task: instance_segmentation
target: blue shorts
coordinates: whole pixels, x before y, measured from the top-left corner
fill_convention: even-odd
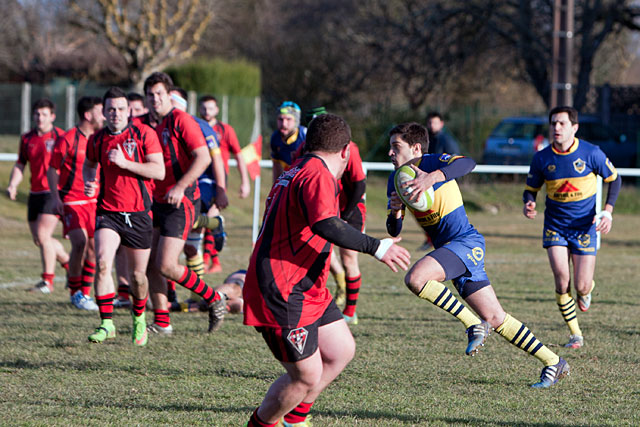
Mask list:
[[[552,246],[563,246],[568,247],[571,254],[582,255],[596,255],[597,251],[597,242],[596,225],[592,224],[590,228],[582,230],[571,229],[567,229],[560,231],[555,230],[545,227],[543,229],[543,248],[548,248]]]
[[[202,178],[198,180],[198,185],[200,190],[201,196],[200,198],[201,202],[201,213],[206,214],[213,204],[214,204],[216,195],[216,181],[206,178]]]
[[[483,236],[478,233],[473,233],[447,243],[434,253],[443,248],[450,251],[464,263],[467,271],[460,276],[451,278],[460,296],[464,298],[483,287],[489,286],[490,282],[485,270],[484,258],[485,254],[485,242]]]

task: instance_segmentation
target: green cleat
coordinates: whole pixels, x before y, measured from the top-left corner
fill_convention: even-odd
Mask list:
[[[145,315],[144,311],[140,316],[135,316],[132,311],[133,324],[132,329],[132,341],[134,345],[139,346],[144,346],[147,344],[148,338],[147,328]]]
[[[111,319],[105,319],[97,329],[88,337],[89,341],[96,343],[100,343],[108,339],[112,339],[116,337],[116,329]]]
[[[349,316],[343,313],[343,317],[347,324],[356,325],[358,324],[358,318],[357,313],[354,313],[353,316]]]

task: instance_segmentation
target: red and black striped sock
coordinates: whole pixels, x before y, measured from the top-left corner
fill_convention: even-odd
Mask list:
[[[71,276],[69,277],[68,278],[68,283],[70,295],[74,295],[77,291],[81,289],[82,285],[82,276]]]
[[[212,253],[215,249],[213,233],[207,229],[204,234],[203,253],[203,257],[205,260],[205,265],[212,257]]]
[[[308,414],[314,402],[307,403],[302,401],[298,406],[284,416],[284,420],[289,423],[300,423],[305,421]]]
[[[96,267],[95,263],[91,262],[92,261],[85,260],[83,264],[82,273],[82,290],[85,295],[89,295],[91,287],[93,286]]]
[[[43,273],[41,277],[43,277],[41,278],[51,286],[49,287],[53,287],[53,283],[55,278],[55,274]]]
[[[181,279],[177,281],[177,283],[200,296],[206,301],[208,305],[220,299],[219,295],[213,288],[209,286],[192,271],[186,267],[183,267],[184,271]]]
[[[257,414],[257,408],[252,414],[247,424],[247,427],[272,427],[276,426],[279,422],[273,423],[267,423],[261,420]]]
[[[361,284],[361,275],[355,277],[346,277],[346,295],[347,293],[346,305],[342,313],[350,317],[355,314],[358,297]]]
[[[115,293],[112,293],[101,296],[96,295],[96,302],[98,306],[101,319],[104,320],[108,319],[112,319],[113,311],[113,301],[115,297]]]
[[[130,295],[130,289],[128,284],[124,283],[119,283],[118,286],[118,297],[123,300],[126,299],[128,300]]]
[[[165,328],[169,326],[170,324],[170,315],[169,310],[154,309],[154,321],[157,325]]]
[[[132,311],[135,317],[137,317],[143,314],[145,310],[147,301],[148,300],[148,296],[143,299],[139,299],[134,296],[133,297]]]
[[[60,264],[63,269],[68,272],[69,267],[69,263],[67,262],[63,263],[61,262]]]

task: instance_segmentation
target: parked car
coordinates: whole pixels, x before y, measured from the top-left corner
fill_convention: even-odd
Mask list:
[[[534,153],[546,147],[549,143],[548,137],[549,133],[548,117],[510,117],[502,120],[491,133],[486,142],[483,157],[483,163],[491,164],[529,165]],[[621,168],[636,167],[637,145],[627,140],[626,136],[617,134],[613,129],[605,125],[596,116],[580,115],[580,124],[576,136],[589,142],[598,145],[616,167]]]

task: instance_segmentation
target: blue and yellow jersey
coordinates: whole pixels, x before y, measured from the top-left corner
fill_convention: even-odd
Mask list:
[[[204,120],[196,116],[192,116],[198,124],[205,138],[206,143],[210,153],[212,157],[217,154],[217,156],[221,154],[219,141],[216,134],[210,125]],[[215,176],[214,178],[212,167],[208,166],[200,177],[199,179],[209,179],[215,182]]]
[[[277,130],[272,134],[270,142],[271,153],[271,157],[274,162],[279,162],[283,167],[286,171],[292,163],[294,155],[300,146],[306,139],[307,128],[303,126],[299,126],[297,130],[285,141]]]
[[[544,223],[545,227],[557,230],[586,228],[591,227],[595,211],[597,175],[602,176],[605,182],[613,182],[617,177],[617,171],[605,154],[597,146],[576,138],[573,144],[567,152],[559,152],[551,145],[540,151],[534,155],[526,182],[526,189],[533,192],[538,192],[544,184],[547,192]]]
[[[415,211],[408,207],[404,208],[410,210],[420,225],[429,236],[436,249],[454,239],[473,234],[478,234],[477,230],[470,224],[463,204],[463,200],[458,185],[454,179],[434,184],[434,201],[431,209],[425,212]],[[416,166],[420,169],[429,173],[440,169],[463,156],[454,156],[447,154],[424,154]],[[395,170],[389,177],[387,192],[388,199],[395,190],[394,183]],[[388,215],[392,212],[388,201]]]

